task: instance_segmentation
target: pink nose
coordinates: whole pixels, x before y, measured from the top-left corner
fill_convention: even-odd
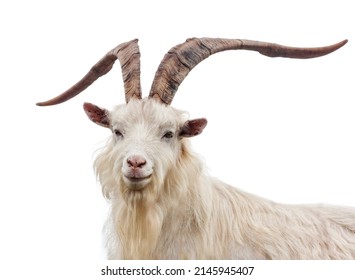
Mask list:
[[[146,161],[144,157],[135,155],[127,158],[127,163],[129,167],[134,169],[141,168],[146,164]]]

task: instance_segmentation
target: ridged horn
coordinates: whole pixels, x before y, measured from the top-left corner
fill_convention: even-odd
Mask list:
[[[169,105],[172,101],[179,86],[191,70],[199,63],[211,55],[221,51],[242,49],[256,51],[263,55],[271,57],[279,57],[298,58],[302,59],[313,58],[326,55],[338,49],[348,42],[345,40],[333,45],[323,47],[309,48],[303,48],[291,47],[270,43],[249,40],[233,39],[207,38],[190,38],[185,42],[174,47],[165,55],[159,66],[154,78],[149,96]]]
[[[122,75],[124,83],[125,97],[126,103],[132,98],[142,99],[140,79],[140,54],[138,44],[138,39],[136,39],[131,41],[123,43],[119,45],[110,51],[90,69],[88,73],[78,82],[62,94],[48,101],[36,103],[39,106],[44,106],[55,105],[66,101],[77,95],[91,85],[96,80],[100,77],[108,73],[112,69],[113,65],[117,59],[120,61],[122,71]]]

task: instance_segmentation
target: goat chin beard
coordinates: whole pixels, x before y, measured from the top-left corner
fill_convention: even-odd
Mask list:
[[[128,207],[135,207],[138,205],[150,205],[156,202],[158,198],[158,194],[159,184],[154,176],[152,176],[141,182],[128,182],[123,178],[120,179],[120,189],[122,196],[126,203]]]
[[[124,184],[124,180],[121,178],[120,187],[121,194],[125,202],[125,206],[121,205],[122,209],[118,214],[116,228],[120,236],[123,256],[126,259],[148,259],[152,258],[152,253],[157,243],[161,230],[163,222],[163,211],[158,202],[158,192],[159,186],[157,180],[152,176],[151,180],[141,188],[133,188]]]

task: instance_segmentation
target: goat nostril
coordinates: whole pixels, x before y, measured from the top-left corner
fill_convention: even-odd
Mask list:
[[[136,156],[132,156],[127,159],[127,163],[130,168],[141,168],[146,164],[146,160],[142,157]]]

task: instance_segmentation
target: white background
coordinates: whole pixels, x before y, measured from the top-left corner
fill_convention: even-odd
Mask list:
[[[175,107],[189,111],[192,118],[205,117],[210,121],[203,134],[193,139],[194,150],[201,154],[212,175],[242,189],[279,202],[288,203],[324,203],[355,206],[355,87],[354,83],[355,63],[355,20],[352,1],[313,1],[307,0],[291,1],[263,0],[235,1],[194,1],[190,0],[168,1],[23,1],[0,2],[0,107],[1,134],[0,157],[1,170],[0,203],[0,252],[2,272],[7,274],[6,280],[26,276],[50,279],[80,272],[77,266],[78,260],[84,264],[104,259],[101,231],[107,212],[107,203],[102,196],[92,168],[95,151],[103,145],[110,132],[89,122],[82,109],[83,102],[88,101],[110,109],[116,104],[124,102],[123,87],[119,62],[115,64],[114,69],[77,97],[61,105],[45,108],[35,107],[36,102],[46,100],[64,91],[77,81],[109,50],[118,44],[139,37],[141,56],[141,72],[143,92],[147,96],[156,70],[164,54],[172,47],[190,37],[216,37],[252,39],[302,47],[312,47],[332,44],[347,38],[349,43],[333,54],[320,58],[308,60],[272,59],[253,52],[231,51],[217,54],[200,63],[188,76],[181,85],[173,103]],[[50,278],[46,277],[51,269],[57,271]]]

